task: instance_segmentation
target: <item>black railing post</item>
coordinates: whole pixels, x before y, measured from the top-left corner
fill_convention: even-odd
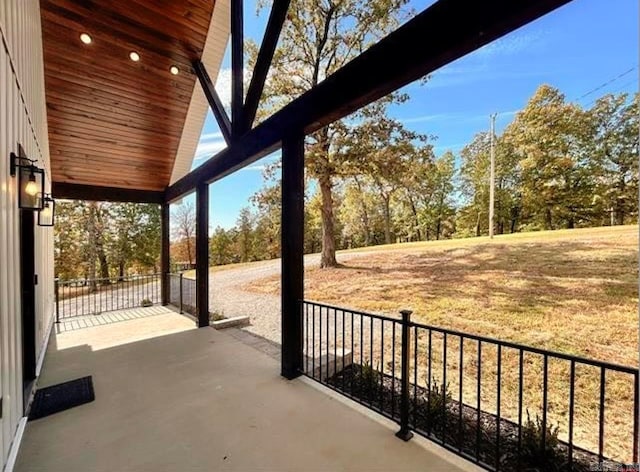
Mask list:
[[[180,314],[183,314],[183,275],[182,271],[179,275],[179,304]]]
[[[55,278],[54,281],[55,295],[56,319],[56,323],[59,324],[60,323],[59,302],[59,278]]]
[[[410,371],[409,361],[410,339],[410,322],[411,310],[401,310],[402,320],[401,355],[401,392],[400,415],[400,429],[395,435],[406,442],[413,437],[413,433],[409,430],[409,406],[410,402],[409,395],[409,385]]]

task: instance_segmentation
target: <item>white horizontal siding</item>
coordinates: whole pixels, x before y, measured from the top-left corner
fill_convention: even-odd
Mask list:
[[[23,411],[20,282],[19,249],[19,212],[17,203],[16,180],[9,175],[9,152],[16,152],[18,142],[22,145],[30,158],[38,160],[38,166],[46,168],[47,190],[50,189],[50,174],[40,15],[38,0],[0,0],[0,368],[0,392],[3,414],[0,420],[0,457],[2,465],[6,463]],[[36,227],[36,272],[40,278],[36,293],[36,343],[39,355],[45,343],[53,313],[53,229]]]

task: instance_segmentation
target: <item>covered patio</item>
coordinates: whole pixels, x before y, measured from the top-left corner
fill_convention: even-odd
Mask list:
[[[16,471],[209,470],[408,470],[456,471],[476,470],[475,466],[423,440],[406,442],[391,439],[396,424],[360,410],[306,379],[289,382],[278,375],[277,361],[223,331],[195,328],[192,320],[169,309],[156,307],[150,316],[72,331],[52,334],[40,382],[40,387],[87,375],[93,375],[96,397],[94,402],[28,423],[16,467]]]
[[[25,223],[20,244],[29,251],[0,272],[0,288],[9,287],[0,298],[2,328],[13,337],[1,340],[12,362],[1,380],[4,408],[3,463],[20,471],[203,470],[476,470],[477,466],[416,435],[412,442],[409,420],[411,343],[423,327],[410,321],[408,311],[401,320],[350,312],[351,329],[345,337],[345,310],[304,302],[304,239],[305,139],[311,134],[455,60],[564,5],[571,0],[436,1],[348,63],[259,123],[256,116],[279,37],[290,10],[290,0],[274,0],[246,93],[243,0],[95,2],[48,0],[27,3],[13,0],[2,16],[18,53],[11,57],[8,40],[0,78],[12,76],[0,85],[17,104],[8,107],[7,122],[24,109],[37,108],[38,130],[26,116],[18,129],[9,128],[6,155],[31,132],[39,138],[26,151],[33,158],[39,148],[48,179],[42,190],[46,198],[155,204],[161,207],[159,296],[153,314],[103,315],[100,309],[92,319],[73,320],[55,330],[57,286],[54,282],[52,235],[34,240],[34,208],[21,208]],[[282,153],[281,212],[281,345],[278,360],[227,332],[210,329],[209,265],[209,185],[279,149]],[[170,205],[196,193],[196,269],[193,320],[170,309]],[[389,420],[381,401],[380,416],[306,377],[315,377],[315,362],[321,363],[318,379],[326,383],[331,367],[334,376],[353,363],[359,346],[359,368],[351,375],[371,373],[373,361],[363,367],[366,354],[373,358],[374,321],[392,340],[392,353],[382,365],[375,391],[392,381]],[[26,424],[33,390],[87,375],[93,376],[96,401]],[[215,117],[227,146],[192,171],[193,158],[208,108]],[[229,41],[232,83],[229,112],[223,105],[214,84]],[[1,254],[12,254],[18,244],[19,215],[17,197],[11,196],[9,225],[12,239]],[[35,54],[20,23],[27,4],[33,29],[43,35]],[[38,95],[25,103],[15,71],[35,79]],[[318,356],[315,349],[316,307],[327,325],[318,324]],[[457,407],[459,438],[463,439],[462,406]],[[363,352],[363,333],[371,335],[370,347]],[[499,407],[496,458],[500,458]],[[417,371],[414,367],[413,395],[416,399]],[[457,338],[462,346],[463,333],[444,333]],[[475,456],[465,456],[482,464],[478,449]],[[36,284],[42,293],[36,307]],[[354,330],[354,315],[362,327]]]

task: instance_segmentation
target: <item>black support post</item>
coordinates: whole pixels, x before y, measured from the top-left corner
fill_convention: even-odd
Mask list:
[[[209,310],[208,301],[209,279],[208,257],[209,247],[208,235],[209,225],[208,221],[209,205],[209,187],[207,183],[202,183],[197,186],[196,195],[197,204],[196,207],[196,291],[197,323],[198,327],[202,327],[209,326]]]
[[[281,284],[282,318],[281,326],[282,335],[281,375],[288,379],[296,378],[301,374],[303,361],[302,316],[303,283],[304,205],[304,134],[300,133],[283,140],[282,155],[282,203],[281,226],[281,251],[282,255]]]
[[[60,311],[59,302],[60,298],[59,293],[59,278],[55,278],[54,280],[55,296],[55,303],[56,319],[56,323],[59,324],[60,322]]]
[[[169,297],[170,283],[169,279],[170,265],[169,240],[170,222],[170,209],[169,204],[163,203],[161,206],[161,302],[163,306],[168,305],[170,296]]]

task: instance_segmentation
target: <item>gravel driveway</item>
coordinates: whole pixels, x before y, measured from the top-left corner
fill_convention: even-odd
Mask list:
[[[242,286],[255,280],[281,273],[281,263],[280,259],[270,261],[257,263],[252,265],[218,271],[210,274],[210,284],[209,299],[211,311],[222,311],[226,317],[246,315],[250,316],[251,325],[245,328],[248,331],[277,343],[280,343],[281,331],[281,310],[280,297],[275,295],[254,293],[241,290]],[[305,268],[319,266],[320,255],[312,254],[304,257]],[[352,259],[366,256],[369,252],[357,252],[359,253],[341,254],[337,257],[341,263]]]

